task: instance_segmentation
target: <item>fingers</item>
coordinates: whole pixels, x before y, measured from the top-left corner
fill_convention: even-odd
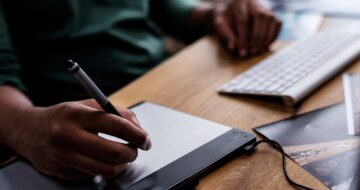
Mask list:
[[[99,133],[103,133],[117,137],[122,139],[143,150],[149,150],[152,145],[151,140],[148,134],[141,126],[134,113],[130,110],[118,108],[118,112],[119,111],[123,117],[118,117],[118,116],[102,112],[97,112],[87,107],[82,107],[89,112],[84,112],[83,116],[76,118],[85,122],[86,123],[85,128],[89,131],[95,134]],[[94,101],[87,101],[86,104],[90,105],[94,104]]]
[[[267,37],[267,43],[266,43],[268,47],[275,41],[280,31],[282,23],[281,25],[281,22],[273,15],[271,15],[270,30]]]
[[[109,163],[87,156],[76,151],[76,150],[64,147],[57,149],[53,149],[47,152],[43,155],[35,160],[32,160],[33,165],[43,173],[63,179],[68,180],[86,180],[98,174],[100,174],[108,178],[112,177],[119,174],[127,168],[128,162],[117,164]]]
[[[75,152],[68,151],[66,155],[62,157],[62,161],[60,162],[64,167],[61,168],[71,168],[81,172],[77,172],[75,173],[80,173],[82,172],[89,175],[94,176],[99,174],[107,178],[113,177],[119,174],[126,169],[127,165],[127,163],[123,164],[111,164],[94,159]],[[68,175],[70,174],[68,173],[75,170],[68,170],[65,174]],[[61,174],[64,175],[63,171],[60,171]],[[65,176],[68,177],[72,177],[70,176]]]
[[[39,122],[31,128],[29,135],[23,137],[24,141],[38,140],[38,143],[30,143],[23,152],[22,155],[26,156],[33,164],[37,168],[44,173],[66,179],[80,179],[99,174],[108,177],[115,175],[125,169],[128,163],[134,161],[137,156],[137,147],[141,147],[148,150],[151,144],[147,133],[130,121],[135,119],[133,113],[129,112],[125,114],[128,119],[119,117],[96,109],[95,105],[87,106],[93,104],[89,100],[86,105],[84,102],[70,102],[62,103],[42,109],[40,113]],[[98,136],[99,131],[126,140],[131,144],[124,144],[110,141]],[[38,125],[43,123],[46,125]]]
[[[94,176],[87,173],[85,173],[76,169],[64,167],[57,167],[57,168],[54,173],[49,175],[54,175],[61,179],[71,181],[88,180],[92,178]]]
[[[67,142],[68,147],[73,149],[83,154],[98,160],[100,160],[108,163],[117,164],[133,162],[137,156],[137,149],[133,146],[111,141],[105,139],[94,134],[88,133],[84,131],[78,130],[72,134],[67,138]]]
[[[75,126],[63,126],[59,127],[52,127],[52,129],[49,133],[50,144],[56,151],[60,147],[67,149],[73,150],[94,158],[100,160],[110,163],[126,163],[131,162],[135,160],[137,156],[137,150],[135,146],[123,144],[111,141],[98,136],[97,132],[89,133],[89,131],[83,129],[82,127],[78,128]],[[62,155],[52,155],[49,156],[55,158],[62,157]],[[102,129],[101,125],[97,125],[101,127]],[[63,149],[60,150],[63,151]]]
[[[93,176],[89,174],[83,172],[72,168],[60,165],[60,163],[53,163],[51,166],[41,167],[34,165],[36,168],[46,175],[55,176],[61,179],[71,181],[87,180],[92,178]]]
[[[255,2],[251,1],[250,3],[249,1],[249,10],[250,10],[253,23],[253,26],[251,31],[252,35],[251,41],[251,51],[252,55],[254,55],[267,50],[269,46],[274,39],[276,39],[272,37],[275,35],[277,29],[274,23],[276,18],[270,11],[265,9]]]
[[[151,147],[151,141],[149,135],[143,130],[137,127],[132,123],[128,120],[113,115],[107,114],[107,115],[102,117],[102,122],[91,126],[91,130],[95,130],[95,131],[111,135],[122,139],[143,150],[149,150]]]
[[[245,3],[239,3],[235,5],[233,13],[234,21],[236,22],[235,27],[235,28],[237,35],[237,45],[238,53],[241,58],[246,58],[248,55],[248,30],[249,20],[248,11],[247,7]]]
[[[260,49],[260,44],[262,33],[262,25],[263,19],[260,15],[254,14],[252,16],[252,22],[253,22],[251,31],[252,31],[250,36],[251,36],[250,50],[252,55],[255,55],[259,53]]]
[[[92,158],[84,156],[80,154],[74,154],[73,158],[69,158],[73,161],[75,162],[69,166],[79,170],[80,171],[90,174],[94,176],[99,174],[105,177],[106,178],[110,178],[115,176],[119,174],[127,168],[127,164],[112,165],[92,159]]]
[[[269,11],[253,0],[233,0],[226,8],[222,16],[215,17],[215,21],[218,33],[221,39],[226,42],[227,47],[231,50],[233,40],[236,40],[235,44],[237,53],[241,58],[245,58],[250,55],[254,55],[267,50],[271,44],[276,38],[280,30],[281,24],[275,16]],[[224,14],[229,13],[231,14]]]
[[[141,125],[136,116],[131,110],[118,107],[116,107],[117,111],[126,119],[127,119],[139,128],[144,130],[141,126]],[[103,110],[99,104],[93,99],[87,99],[89,100],[85,100],[79,101],[79,103],[98,110]]]
[[[260,52],[267,50],[267,38],[269,31],[269,26],[271,25],[269,22],[269,13],[268,13],[264,11],[260,11],[257,15],[259,22],[261,22],[260,27],[258,31],[252,31],[259,33],[258,36],[256,47]]]
[[[236,38],[231,26],[231,24],[224,14],[216,18],[215,23],[217,33],[220,38],[224,43],[226,46],[230,51],[234,51],[234,50],[236,46]]]

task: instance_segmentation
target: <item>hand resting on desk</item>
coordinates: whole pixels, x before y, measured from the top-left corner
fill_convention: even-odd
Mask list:
[[[277,37],[281,27],[281,23],[271,11],[264,7],[255,0],[230,0],[211,4],[207,6],[200,6],[194,9],[190,15],[190,26],[195,27],[209,28],[212,31],[220,38],[228,50],[242,58],[253,56],[268,50],[268,49],[271,44]]]

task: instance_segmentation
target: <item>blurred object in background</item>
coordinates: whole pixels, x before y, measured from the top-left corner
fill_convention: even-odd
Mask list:
[[[359,136],[360,134],[360,74],[345,74],[344,73],[343,78],[344,95],[345,101],[346,113],[348,132],[349,135],[355,135]]]
[[[360,0],[259,0],[263,4],[269,6],[274,10],[279,11],[283,11],[306,12],[316,12],[323,13],[328,16],[335,16],[352,17],[356,17],[360,18]]]
[[[282,21],[282,27],[278,38],[281,40],[287,41],[298,40],[308,37],[314,34],[318,31],[320,24],[322,23],[323,17],[321,14],[316,13],[312,13],[290,12],[275,12],[276,16]]]
[[[356,18],[351,19],[347,18],[331,18],[331,19],[327,21],[325,26],[324,26],[323,30],[342,31],[346,31],[350,33],[352,33],[360,31],[360,19],[354,19]]]

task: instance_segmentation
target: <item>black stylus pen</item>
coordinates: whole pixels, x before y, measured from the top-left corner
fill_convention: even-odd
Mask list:
[[[107,98],[104,94],[96,85],[77,63],[71,60],[68,60],[67,63],[68,70],[75,76],[85,89],[90,96],[95,99],[105,112],[113,114],[122,117],[122,116],[115,108]]]

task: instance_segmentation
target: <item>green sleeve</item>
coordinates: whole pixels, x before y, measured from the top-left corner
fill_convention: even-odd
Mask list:
[[[151,14],[154,18],[154,19],[161,27],[165,32],[175,37],[182,39],[186,39],[189,34],[188,24],[188,20],[189,14],[192,9],[199,4],[198,0],[157,0],[151,1]]]
[[[14,49],[11,43],[11,40],[8,32],[8,28],[6,24],[2,3],[0,0],[0,85],[5,85],[3,84],[11,85],[23,91],[24,92],[26,91],[25,87],[21,81],[19,76],[20,66],[19,62]]]

